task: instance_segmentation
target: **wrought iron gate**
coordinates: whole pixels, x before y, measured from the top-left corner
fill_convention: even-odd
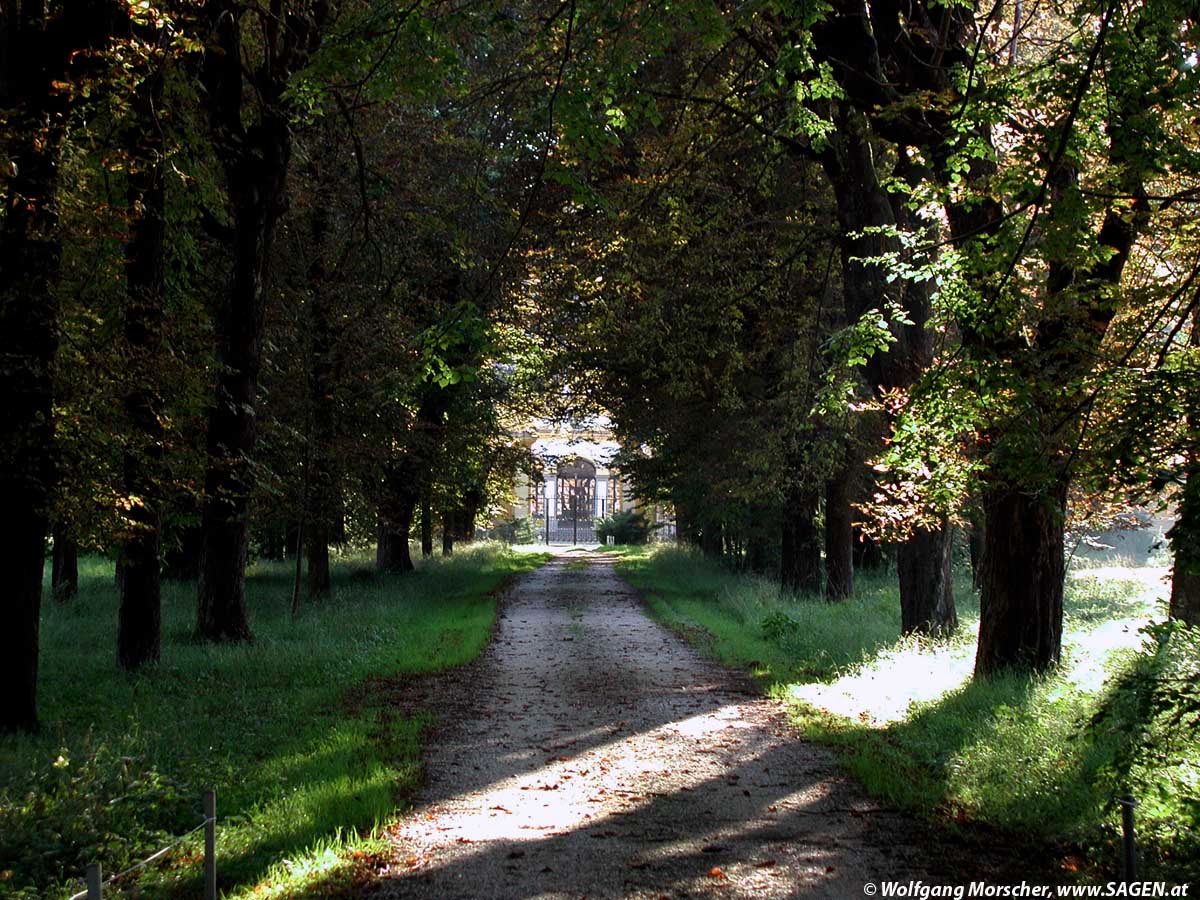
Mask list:
[[[590,543],[595,542],[594,519],[596,484],[596,467],[587,460],[577,458],[560,464],[557,472],[556,517],[554,525],[549,529],[551,542]]]

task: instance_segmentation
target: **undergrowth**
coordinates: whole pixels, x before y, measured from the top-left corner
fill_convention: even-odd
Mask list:
[[[1174,624],[1151,625],[1161,614],[1132,583],[1072,578],[1067,585],[1064,663],[1043,677],[1010,675],[977,682],[969,679],[979,606],[965,574],[954,583],[962,629],[943,642],[899,636],[899,599],[893,576],[858,576],[854,598],[842,603],[785,595],[770,581],[731,573],[685,549],[659,548],[622,559],[621,573],[643,592],[652,613],[709,653],[751,672],[765,690],[786,698],[804,735],[839,747],[846,767],[876,796],[951,826],[974,823],[1002,829],[1015,841],[1054,847],[1067,866],[1112,873],[1118,862],[1119,795],[1128,790],[1139,800],[1137,815],[1145,873],[1185,881],[1200,877],[1200,646],[1200,632]]]
[[[250,644],[210,644],[194,640],[195,585],[167,584],[164,590],[162,663],[143,674],[128,676],[115,667],[116,596],[111,561],[81,560],[80,595],[65,605],[47,601],[43,616],[40,691],[42,730],[37,736],[0,738],[0,895],[23,900],[58,900],[74,892],[87,862],[99,861],[107,873],[121,870],[201,822],[200,797],[210,787],[217,791],[219,823],[218,859],[221,887],[226,898],[282,897],[351,885],[360,862],[374,851],[373,830],[397,811],[397,802],[419,777],[420,738],[429,716],[398,714],[385,691],[363,687],[398,674],[432,672],[468,662],[487,644],[495,614],[494,592],[507,578],[540,565],[547,557],[515,554],[490,544],[426,563],[408,576],[379,576],[365,563],[347,559],[334,565],[334,593],[326,600],[306,604],[295,620],[290,613],[291,564],[257,564],[246,581],[254,639]],[[200,876],[199,835],[130,885],[132,897],[196,897]]]

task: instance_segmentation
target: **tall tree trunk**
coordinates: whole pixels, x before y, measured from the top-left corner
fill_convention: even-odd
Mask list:
[[[984,492],[985,519],[980,598],[981,622],[975,673],[984,676],[1006,669],[1043,670],[1057,663],[1061,652],[1065,508],[1070,479],[1062,425],[1049,428],[1043,423],[1072,422],[1071,429],[1083,427],[1076,414],[1081,394],[1070,385],[1083,383],[1094,365],[1099,345],[1119,307],[1111,298],[1148,210],[1142,184],[1152,152],[1140,146],[1141,131],[1127,127],[1140,113],[1142,99],[1125,91],[1116,96],[1108,126],[1112,166],[1126,195],[1136,198],[1128,208],[1106,210],[1096,238],[1103,251],[1080,265],[1073,259],[1052,260],[1047,267],[1045,309],[1055,311],[1039,322],[1036,341],[1031,348],[1024,337],[1011,341],[1017,349],[1010,364],[1030,385],[1041,386],[1022,406],[1022,420],[1006,424],[992,446],[994,484]],[[1049,172],[1051,217],[1062,198],[1076,197],[1079,174],[1072,161],[1065,161]],[[1076,207],[1068,205],[1068,211],[1056,214],[1077,217]]]
[[[78,546],[71,533],[69,524],[57,520],[53,526],[52,571],[51,575],[52,595],[54,599],[63,602],[74,598],[78,591]]]
[[[859,527],[855,526],[853,537],[853,565],[857,571],[881,572],[887,569],[889,564],[889,553],[885,550],[885,546],[878,540],[863,532]]]
[[[395,573],[411,572],[414,568],[409,547],[409,543],[416,507],[420,497],[420,487],[417,481],[417,464],[415,460],[405,459],[390,468],[385,477],[383,505],[380,514],[381,527],[379,544],[377,550],[377,567],[384,571]]]
[[[1025,492],[1021,487],[999,484],[984,491],[985,541],[981,577],[981,616],[975,676],[990,676],[1006,670],[1045,670],[1058,662],[1061,649],[1064,576],[1065,572],[1064,533],[1067,480],[1062,477],[1050,491]]]
[[[300,607],[302,572],[305,552],[306,530],[306,521],[302,516],[296,531],[294,545],[295,549],[293,583],[290,607],[293,618],[299,615]]]
[[[383,571],[394,573],[403,573],[413,571],[414,567],[409,548],[409,539],[412,523],[412,508],[410,507],[406,517],[401,510],[397,516],[384,521],[381,525],[381,537],[377,553],[377,567]]]
[[[1184,470],[1184,486],[1177,508],[1177,520],[1168,535],[1173,554],[1172,588],[1170,602],[1170,617],[1200,627],[1200,449],[1194,447],[1186,456]],[[1200,306],[1193,310],[1189,343],[1193,349],[1200,349]],[[1193,403],[1187,423],[1193,436],[1200,432],[1200,410]]]
[[[450,513],[449,520],[456,542],[471,544],[474,540],[475,534],[475,525],[482,500],[482,492],[474,488],[469,488],[464,492],[462,501]]]
[[[1174,558],[1170,604],[1170,617],[1200,627],[1200,456],[1194,453],[1189,457],[1185,472],[1186,482],[1177,508],[1178,518],[1168,535]]]
[[[293,74],[302,68],[318,45],[330,8],[328,3],[295,4],[286,16],[234,0],[208,0],[201,11],[207,45],[200,69],[200,81],[205,90],[211,140],[224,171],[232,230],[231,273],[216,321],[219,373],[208,423],[202,548],[198,594],[197,631],[209,640],[247,640],[251,636],[245,603],[245,574],[249,545],[249,505],[254,486],[253,459],[256,441],[256,405],[272,247],[284,200],[292,144],[287,91]],[[259,17],[261,47],[248,47],[243,41],[246,14]],[[246,56],[261,48],[258,64],[248,66]]]
[[[421,536],[421,551],[422,557],[428,559],[433,555],[433,529],[431,505],[427,496],[421,502],[420,528]]]
[[[912,230],[919,227],[902,203],[892,197],[880,182],[875,164],[871,129],[865,116],[848,104],[839,109],[837,138],[820,159],[834,187],[840,230],[843,288],[846,318],[853,323],[871,309],[883,310],[889,299],[903,308],[909,322],[889,324],[894,342],[884,351],[875,353],[868,361],[864,371],[871,391],[910,386],[931,359],[932,349],[926,325],[930,314],[930,299],[927,285],[890,281],[884,267],[868,261],[898,250],[898,242],[888,231],[897,227]],[[900,578],[901,611],[941,610],[938,622],[908,624],[920,630],[941,630],[956,621],[950,579]],[[904,558],[904,569],[911,574],[940,572],[948,538],[945,534],[938,540],[920,536],[906,550],[896,549]],[[838,570],[838,579],[826,581],[827,598],[842,599],[852,590],[852,559],[842,562],[845,525],[840,515],[841,499],[832,522],[837,529],[835,552],[831,554],[827,538],[827,567]],[[876,438],[872,443],[880,447],[885,430],[882,424],[863,430]],[[901,150],[896,174],[908,176],[908,159]],[[844,500],[846,507],[858,497],[850,493]],[[831,526],[827,510],[827,536]]]
[[[339,480],[331,485],[330,496],[330,505],[326,520],[329,526],[329,542],[337,547],[346,544],[348,540],[346,525],[346,508],[344,487]]]
[[[379,571],[397,573],[408,571],[404,566],[404,560],[408,555],[407,548],[408,544],[407,535],[402,532],[397,524],[390,521],[386,521],[381,517],[378,527],[378,533],[376,551],[376,567]]]
[[[306,554],[308,558],[307,589],[309,597],[323,597],[331,591],[329,551],[331,517],[336,504],[336,486],[332,449],[336,436],[336,408],[333,394],[336,363],[335,354],[336,340],[327,275],[326,257],[329,227],[329,210],[334,202],[328,170],[331,155],[327,151],[310,159],[309,175],[317,189],[310,224],[312,257],[306,273],[307,303],[309,314],[309,376],[308,381],[311,427],[309,437],[309,469],[306,494]],[[334,143],[334,138],[327,138],[325,150]]]
[[[233,267],[227,294],[217,319],[220,369],[214,402],[208,416],[207,455],[203,517],[203,543],[198,591],[198,633],[211,640],[248,640],[251,636],[245,601],[245,570],[248,558],[250,502],[255,483],[252,464],[257,434],[256,408],[271,249],[284,194],[290,139],[287,121],[269,115],[258,131],[259,147],[243,149],[227,162],[234,227]]]
[[[816,523],[819,501],[819,496],[815,490],[802,490],[796,492],[790,497],[783,514],[781,550],[781,584],[784,589],[798,594],[815,595],[821,592],[821,534]]]
[[[982,562],[984,542],[984,518],[977,506],[976,502],[973,498],[969,501],[968,514],[968,544],[973,586],[978,589],[981,585],[982,575]]]
[[[746,555],[747,567],[750,572],[757,575],[763,575],[768,570],[769,550],[769,545],[766,535],[756,530],[748,538]]]
[[[989,452],[992,484],[983,497],[985,526],[981,576],[981,625],[977,675],[1012,667],[1045,668],[1058,658],[1061,635],[1062,557],[1062,520],[1068,477],[1056,467],[1067,463],[1045,456],[1048,445],[1073,446],[1081,408],[1091,408],[1082,387],[1090,381],[1106,331],[1121,309],[1116,290],[1136,238],[1146,226],[1150,209],[1144,183],[1164,166],[1154,130],[1143,127],[1148,101],[1163,71],[1131,63],[1091,67],[1100,58],[1110,28],[1130,25],[1123,7],[1109,5],[1100,18],[1077,98],[1083,101],[1092,80],[1104,79],[1106,160],[1094,155],[1094,177],[1111,176],[1114,191],[1131,202],[1087,208],[1074,153],[1043,152],[1047,170],[1034,176],[1042,185],[1034,202],[1062,232],[1045,246],[1045,279],[1029,318],[1012,316],[1008,297],[981,307],[976,315],[960,318],[963,345],[1002,366],[1031,389],[1014,420],[998,424]],[[983,90],[985,75],[972,64],[980,43],[976,10],[971,4],[955,8],[921,2],[903,4],[846,0],[814,32],[815,56],[831,65],[848,100],[871,114],[874,127],[901,146],[918,146],[943,186],[959,181],[969,187],[946,205],[946,214],[967,280],[986,285],[1022,261],[996,252],[995,238],[1008,218],[989,178],[997,171],[993,153],[974,153],[964,180],[959,154],[964,137],[993,147],[989,124],[976,125],[965,135],[957,126],[966,103],[954,74],[970,67],[975,94]],[[1170,19],[1132,13],[1138,45],[1152,48],[1160,61],[1178,53],[1178,29]],[[938,41],[913,40],[912,22],[941,22]],[[1057,140],[1059,151],[1070,145],[1075,114],[1065,117]],[[933,95],[955,98],[939,108],[919,103],[897,115],[911,100]]]
[[[1182,560],[1177,550],[1172,575],[1172,588],[1170,600],[1170,617],[1185,622],[1193,626],[1200,627],[1200,553],[1193,552]]]
[[[704,556],[714,560],[722,559],[724,552],[724,538],[721,523],[710,521],[705,523],[701,536],[700,543],[701,550]]]
[[[4,414],[0,419],[0,494],[6,507],[0,523],[0,571],[6,576],[6,618],[0,644],[0,683],[6,687],[0,705],[0,732],[37,729],[36,693],[42,582],[48,517],[53,485],[52,366],[57,346],[59,308],[56,290],[60,277],[62,255],[57,204],[60,156],[73,97],[74,66],[86,66],[91,55],[80,51],[104,49],[128,10],[123,4],[94,0],[61,4],[52,14],[43,2],[8,3],[0,11],[0,107],[8,115],[0,135],[5,205],[0,215],[0,395],[4,400]]]
[[[692,524],[693,519],[685,505],[675,499],[675,521],[676,525],[675,538],[677,544],[684,545],[694,545],[696,531]]]
[[[951,576],[952,527],[945,521],[940,529],[931,530],[918,529],[912,537],[897,547],[897,565],[900,587],[902,632],[941,635],[953,632],[958,623],[953,597]]]
[[[853,524],[851,504],[855,498],[855,472],[851,466],[845,465],[828,480],[826,487],[825,522],[825,565],[826,573],[825,598],[833,602],[848,599],[853,593]]]
[[[164,83],[159,72],[150,75],[138,86],[133,103],[137,132],[128,179],[132,232],[124,254],[127,291],[124,336],[133,364],[132,386],[123,403],[132,430],[123,455],[123,486],[130,503],[127,515],[131,527],[116,564],[120,573],[117,662],[130,671],[159,660],[161,641],[161,503],[157,477],[163,454],[163,437],[160,419],[162,400],[155,386],[155,368],[161,348],[165,292],[165,185],[161,126],[156,120]]]
[[[452,522],[453,514],[445,511],[442,515],[442,544],[441,553],[443,557],[448,557],[453,554],[454,544],[454,531]]]
[[[329,543],[329,525],[324,521],[318,518],[310,520],[306,531],[307,581],[307,594],[312,598],[328,596],[331,589],[331,581]]]
[[[0,418],[0,493],[6,509],[0,519],[0,570],[6,578],[5,624],[0,634],[0,681],[5,687],[0,705],[0,732],[38,728],[36,693],[44,553],[54,474],[52,454],[52,365],[56,351],[59,306],[55,290],[61,269],[57,198],[62,112],[50,83],[67,60],[52,58],[62,49],[45,46],[45,13],[36,11],[36,4],[23,4],[20,13],[8,10],[0,22],[6,47],[0,61],[0,107],[19,113],[9,117],[3,130],[5,204],[0,225],[0,397],[4,397],[4,414]]]
[[[391,540],[391,531],[385,527],[382,515],[377,519],[376,530],[376,549],[375,560],[376,568],[382,570],[384,558],[393,552],[384,546]]]

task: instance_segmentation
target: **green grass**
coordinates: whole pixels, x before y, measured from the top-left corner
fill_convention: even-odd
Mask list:
[[[899,638],[898,601],[891,577],[857,575],[855,595],[848,602],[833,604],[781,595],[778,585],[771,581],[737,574],[705,561],[695,553],[661,545],[628,553],[619,565],[621,574],[644,594],[653,613],[661,620],[686,629],[693,639],[706,644],[711,653],[728,664],[747,668],[765,689],[800,681],[827,681],[873,656]],[[977,602],[970,598],[958,611],[968,619],[978,618]],[[955,583],[960,595],[970,597],[969,580]]]
[[[547,559],[483,546],[426,563],[410,575],[381,577],[360,561],[336,563],[332,597],[305,606],[297,620],[290,616],[291,564],[254,565],[246,586],[255,641],[244,645],[213,645],[194,640],[195,586],[169,585],[163,593],[163,662],[146,674],[128,677],[115,667],[116,598],[110,561],[83,560],[79,597],[68,604],[44,604],[40,696],[43,729],[38,736],[0,739],[0,895],[49,899],[65,897],[88,861],[99,860],[108,872],[116,871],[199,822],[199,798],[206,787],[216,788],[221,822],[218,853],[225,897],[283,897],[352,883],[357,862],[378,850],[373,835],[419,778],[420,744],[430,714],[393,707],[394,677],[442,670],[474,659],[489,640],[496,610],[492,593],[509,578],[536,567]],[[142,878],[143,897],[195,897],[199,875],[196,840]]]
[[[717,658],[751,672],[765,690],[788,700],[795,721],[806,736],[837,746],[847,769],[872,793],[896,805],[951,825],[980,824],[1005,831],[1011,840],[1046,846],[1094,871],[1112,871],[1116,866],[1117,797],[1127,785],[1140,799],[1139,824],[1147,870],[1163,877],[1195,878],[1200,851],[1200,742],[1195,731],[1200,637],[1195,629],[1156,630],[1141,650],[1139,628],[1162,614],[1140,583],[1073,577],[1067,585],[1065,659],[1059,670],[1039,678],[1012,676],[977,682],[970,679],[979,604],[966,577],[955,582],[962,629],[954,639],[938,642],[900,637],[898,593],[892,577],[858,577],[855,597],[839,604],[782,595],[774,583],[726,572],[690,552],[666,548],[628,556],[620,563],[622,574],[642,591],[653,614]],[[1172,678],[1154,677],[1159,669],[1176,673]]]

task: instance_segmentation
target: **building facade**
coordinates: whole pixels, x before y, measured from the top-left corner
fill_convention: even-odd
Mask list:
[[[522,434],[522,440],[541,464],[541,479],[519,475],[515,488],[514,519],[535,537],[536,542],[580,544],[595,543],[595,521],[616,512],[636,509],[629,486],[613,466],[619,447],[603,417],[564,424],[537,422]]]

